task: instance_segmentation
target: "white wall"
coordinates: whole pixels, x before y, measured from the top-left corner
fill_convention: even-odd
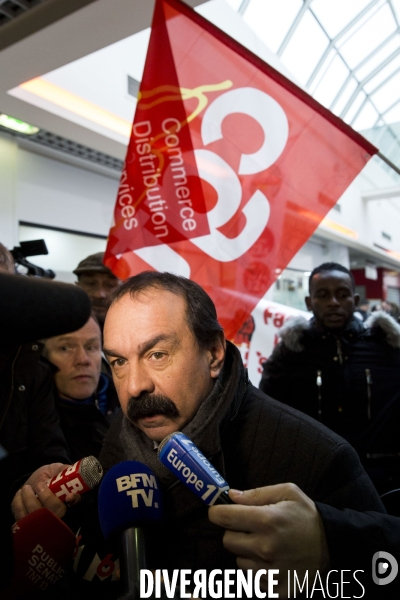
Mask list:
[[[17,151],[17,145],[14,137],[0,134],[0,240],[6,247],[12,247],[15,243],[17,238],[18,224],[16,216],[16,173]]]
[[[305,243],[303,247],[299,251],[290,262],[287,268],[296,270],[311,271],[323,262],[337,262],[348,268],[350,265],[348,248],[342,244],[328,240],[321,240],[311,239]]]
[[[321,224],[316,233],[323,237],[329,237],[342,244],[347,245],[362,252],[371,258],[371,261],[378,265],[382,264],[400,270],[400,176],[388,174],[381,160],[380,165],[375,161],[370,161],[359,176],[352,183],[339,200],[340,212],[333,209],[326,215],[333,225],[343,226],[348,232],[343,231]],[[364,199],[369,194],[376,190],[389,190],[387,198],[383,196],[379,199]],[[399,257],[391,256],[378,248],[375,244],[391,251],[399,253]],[[382,231],[387,233],[393,238],[389,241],[382,237]],[[397,197],[392,194],[395,189],[399,190]]]
[[[400,199],[395,202],[391,200],[385,200],[368,200],[364,201],[366,216],[366,220],[368,224],[368,241],[371,245],[376,244],[393,251],[400,253],[400,245],[399,241],[400,227]],[[382,235],[383,232],[391,236],[391,242]]]
[[[17,158],[16,211],[16,216],[19,221],[24,221],[96,234],[108,235],[118,186],[118,180],[114,179],[50,158],[19,148]]]
[[[94,252],[105,250],[106,240],[84,235],[93,234],[107,237],[110,228],[120,175],[102,167],[92,166],[83,161],[39,148],[40,154],[26,148],[17,138],[0,133],[0,176],[1,184],[0,207],[0,241],[11,249],[21,241],[44,238],[48,246],[49,255],[30,259],[34,264],[56,271],[58,280],[70,281],[76,278],[71,272],[82,258]],[[44,226],[75,231],[83,235],[74,235],[44,229],[20,227],[20,221]]]

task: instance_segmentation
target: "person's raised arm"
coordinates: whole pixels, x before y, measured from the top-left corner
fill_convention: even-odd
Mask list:
[[[236,504],[214,506],[209,509],[209,517],[212,522],[226,529],[223,540],[225,548],[236,555],[238,567],[245,570],[279,569],[279,575],[275,578],[280,582],[273,592],[278,592],[281,598],[287,597],[288,570],[295,570],[299,578],[303,579],[307,571],[311,582],[319,570],[320,575],[328,570],[330,559],[323,524],[319,513],[313,501],[309,498],[294,484],[286,483],[241,492],[236,490],[230,490],[229,495]],[[268,574],[261,579],[261,590],[268,591]]]

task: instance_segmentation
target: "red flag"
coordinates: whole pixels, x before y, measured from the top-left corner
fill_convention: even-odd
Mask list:
[[[123,279],[147,269],[178,273],[196,281],[212,296],[227,337],[232,338],[259,300],[309,237],[377,149],[294,84],[199,15],[179,0],[156,0],[151,36],[139,98],[114,213],[115,224],[110,230],[105,262],[117,276]]]

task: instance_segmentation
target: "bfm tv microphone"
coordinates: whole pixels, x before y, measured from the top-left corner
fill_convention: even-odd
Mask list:
[[[46,482],[46,484],[57,497],[64,501],[68,494],[73,493],[80,495],[96,486],[100,481],[103,474],[103,470],[99,461],[93,455],[79,460],[74,464],[68,467]]]
[[[55,515],[49,509],[41,508],[27,515],[13,525],[12,530],[12,536],[14,555],[14,573],[10,585],[2,591],[1,598],[5,600],[20,600],[39,597],[62,577],[72,558],[76,543],[76,538],[72,531]]]
[[[146,569],[145,528],[161,520],[162,515],[161,496],[157,480],[151,469],[144,464],[136,461],[125,461],[114,466],[106,474],[100,486],[98,500],[100,525],[105,538],[119,538],[121,545],[120,559],[121,579],[126,597],[134,599],[140,599],[140,569]]]
[[[181,432],[175,432],[164,439],[160,444],[158,450],[158,457],[161,462],[165,466],[203,501],[209,506],[216,504],[234,504],[228,495],[229,485],[189,438]]]

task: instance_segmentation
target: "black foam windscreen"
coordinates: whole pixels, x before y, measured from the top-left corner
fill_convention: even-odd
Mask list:
[[[76,285],[23,276],[0,273],[0,347],[9,349],[22,344],[80,329],[88,321],[91,311],[91,305],[89,297],[80,287]]]

